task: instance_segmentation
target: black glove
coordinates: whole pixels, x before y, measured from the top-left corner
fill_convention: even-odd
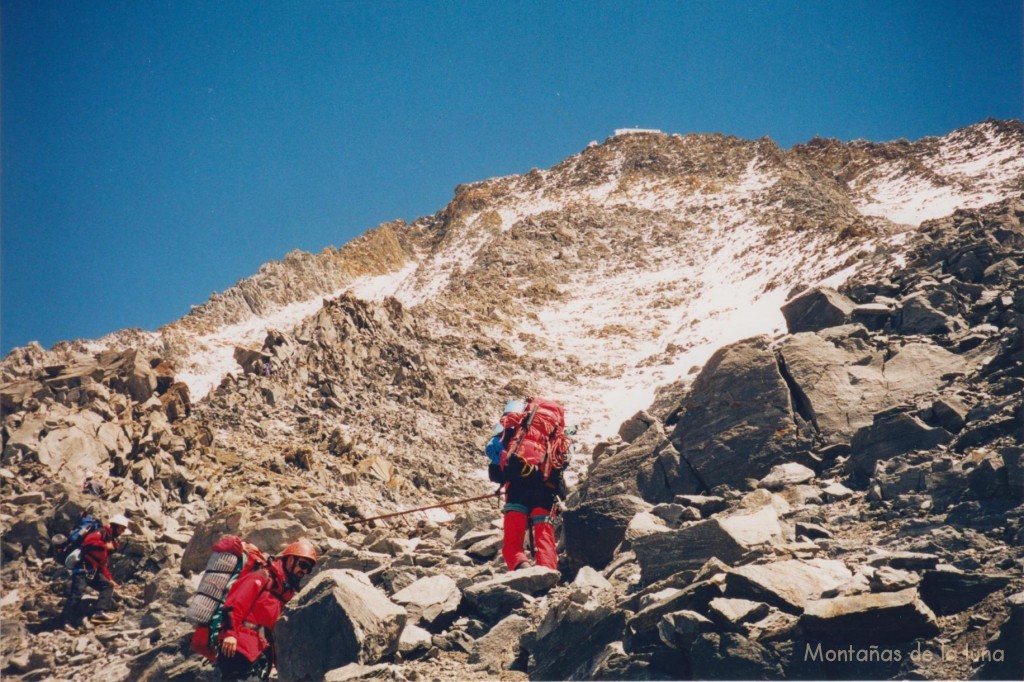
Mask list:
[[[505,482],[504,473],[499,464],[490,464],[488,467],[488,476],[491,481],[498,484],[501,484]]]

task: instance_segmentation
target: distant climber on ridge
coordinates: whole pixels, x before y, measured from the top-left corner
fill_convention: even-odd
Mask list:
[[[93,624],[103,625],[117,622],[117,617],[109,613],[113,592],[118,585],[114,580],[108,566],[109,554],[120,547],[119,538],[131,533],[127,530],[128,520],[124,515],[117,514],[110,519],[109,524],[90,533],[82,541],[78,560],[73,564],[68,595],[61,614],[61,622],[74,627],[80,625],[81,617],[79,613],[80,605],[86,587],[92,587],[100,593],[90,620]]]

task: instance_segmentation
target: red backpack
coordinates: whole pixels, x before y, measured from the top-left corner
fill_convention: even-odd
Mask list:
[[[523,411],[507,413],[501,417],[501,423],[507,434],[512,429],[506,449],[502,452],[500,464],[503,470],[510,458],[517,457],[531,467],[535,467],[541,471],[546,482],[553,471],[562,469],[565,465],[571,442],[564,432],[565,428],[564,409],[559,403],[539,398],[529,398]]]
[[[217,661],[217,640],[224,625],[224,615],[223,604],[230,590],[240,578],[254,571],[261,570],[270,562],[260,549],[236,536],[226,536],[214,545],[196,593],[190,601],[186,618],[197,626],[192,638],[191,645],[194,651],[212,661]]]

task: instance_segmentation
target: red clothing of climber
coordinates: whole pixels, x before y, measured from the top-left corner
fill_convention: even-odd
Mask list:
[[[509,571],[533,565],[523,546],[527,531],[531,531],[531,544],[536,564],[557,570],[558,562],[552,515],[556,507],[556,497],[564,493],[563,472],[572,443],[566,432],[563,408],[556,402],[539,398],[532,398],[525,401],[510,400],[485,452],[491,460],[489,474],[492,480],[506,485],[506,501],[503,520],[504,533],[502,554]]]
[[[216,662],[224,680],[244,679],[260,670],[266,665],[274,666],[275,659],[272,643],[272,633],[285,603],[290,600],[297,590],[301,579],[311,571],[317,562],[317,550],[308,540],[302,539],[289,545],[282,554],[282,558],[272,562],[265,568],[245,575],[233,585],[224,603],[224,611],[228,616],[225,627],[218,638],[221,649]]]
[[[561,479],[561,471],[554,472],[546,483],[540,471],[536,469],[523,477],[521,463],[514,460],[505,469],[505,479],[508,485],[503,521],[504,533],[502,555],[509,570],[532,565],[529,556],[523,548],[526,533],[532,524],[531,540],[537,564],[556,570],[558,566],[556,543],[552,523],[552,511],[555,507],[558,485],[556,478]]]

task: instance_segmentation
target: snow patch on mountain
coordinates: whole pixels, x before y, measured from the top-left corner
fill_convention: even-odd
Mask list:
[[[584,442],[595,442],[613,435],[620,424],[641,406],[651,404],[657,387],[691,376],[692,369],[702,366],[719,347],[755,335],[783,333],[786,324],[780,311],[789,287],[769,287],[769,283],[781,276],[788,280],[815,282],[847,260],[859,248],[837,249],[811,243],[787,249],[788,258],[765,262],[761,254],[751,249],[763,235],[757,226],[738,224],[718,228],[711,255],[657,270],[607,271],[576,279],[567,288],[574,296],[569,302],[540,311],[534,320],[523,320],[517,350],[523,354],[573,356],[588,370],[585,378],[550,387],[550,394],[563,401],[571,417],[581,422]],[[833,286],[851,276],[853,266],[828,279]]]
[[[323,299],[337,297],[349,289],[351,285],[324,296],[282,307],[265,316],[252,318],[242,323],[222,327],[213,333],[197,335],[192,342],[192,351],[178,369],[176,377],[188,385],[192,399],[197,401],[203,398],[218,385],[227,374],[238,371],[239,367],[234,358],[235,346],[250,346],[261,347],[268,331],[272,329],[290,331],[301,321],[314,314],[323,306]],[[357,286],[363,286],[370,292],[393,286],[373,277],[359,278]]]
[[[1005,198],[1024,175],[1024,150],[1018,140],[999,132],[993,123],[985,123],[959,130],[939,140],[935,149],[914,157],[921,167],[908,166],[906,158],[886,162],[855,180],[852,186],[858,195],[854,202],[860,212],[866,216],[884,217],[896,223],[918,225],[925,221],[949,215],[958,208],[976,208]]]

